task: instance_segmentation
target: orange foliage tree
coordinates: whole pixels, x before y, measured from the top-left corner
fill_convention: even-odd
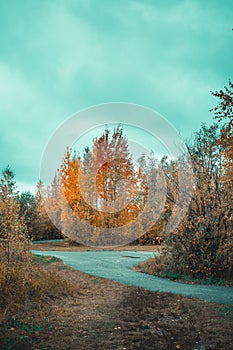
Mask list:
[[[223,90],[212,92],[212,95],[216,97],[220,100],[219,104],[214,108],[210,111],[213,111],[216,119],[220,122],[222,121],[226,121],[226,125],[222,128],[221,133],[219,140],[219,144],[223,147],[225,156],[226,175],[225,179],[229,181],[233,181],[233,84],[230,80],[228,86],[225,86]]]
[[[70,149],[67,150],[58,174],[58,178],[59,186],[61,191],[59,195],[65,197],[66,203],[61,200],[61,224],[63,233],[73,237],[87,234],[90,238],[90,243],[93,244],[97,241],[106,241],[107,237],[100,237],[102,228],[112,229],[116,227],[126,227],[121,233],[134,237],[135,233],[126,232],[129,225],[139,214],[142,210],[144,206],[146,198],[146,186],[143,180],[141,170],[135,167],[131,158],[126,137],[123,134],[123,129],[119,127],[114,130],[111,136],[109,130],[105,130],[102,136],[93,140],[93,145],[91,149],[86,148],[83,158],[77,156],[77,154]],[[91,225],[88,232],[83,232],[79,224],[77,217]],[[116,237],[112,236],[108,239],[114,244]]]

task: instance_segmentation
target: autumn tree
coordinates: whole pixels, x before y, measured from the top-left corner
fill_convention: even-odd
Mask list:
[[[215,118],[220,122],[226,122],[225,126],[221,130],[221,134],[219,140],[219,144],[223,146],[225,158],[226,174],[225,179],[229,181],[233,181],[233,84],[230,80],[227,87],[226,85],[223,90],[212,92],[212,95],[219,99],[219,104],[214,108],[210,110],[214,112]]]
[[[141,190],[139,193],[143,207],[148,199],[148,178],[151,179],[150,184],[153,189],[153,194],[157,199],[157,201],[163,203],[164,199],[162,198],[167,196],[166,187],[162,188],[164,186],[158,186],[157,179],[159,174],[162,170],[162,166],[163,162],[159,161],[154,152],[152,150],[149,155],[142,154],[138,160],[139,168],[138,167],[139,180],[141,183]],[[152,224],[148,229],[144,229],[144,234],[138,238],[136,240],[134,243],[138,243],[143,245],[147,244],[151,245],[160,244],[164,233],[165,219],[164,221],[165,215],[167,211],[167,206],[165,202],[162,209],[158,204],[159,218],[155,220],[153,220]],[[147,220],[147,215],[145,215],[145,220]]]
[[[93,140],[92,149],[86,148],[82,159],[75,154],[71,149],[68,149],[63,160],[59,174],[60,187],[71,209],[76,216],[90,225],[87,234],[90,238],[90,243],[111,241],[112,243],[116,242],[117,237],[107,233],[112,229],[125,226],[134,220],[142,209],[143,205],[143,196],[138,194],[142,191],[142,181],[139,180],[140,174],[135,168],[129,152],[127,140],[123,133],[122,127],[117,127],[110,136],[110,130],[105,130],[101,136]],[[62,216],[63,231],[67,232],[69,226],[69,235],[75,235],[74,231],[78,230],[78,237],[83,232],[74,216],[70,215],[69,207],[63,205],[61,218]],[[122,234],[135,236],[135,232],[127,233],[127,227]],[[104,233],[102,229],[111,229]],[[72,220],[76,221],[75,226]]]
[[[4,169],[0,178],[0,292],[0,323],[9,322],[15,322],[15,319],[24,312],[28,312],[29,305],[33,305],[37,302],[44,302],[45,298],[55,298],[60,294],[64,295],[64,293],[67,289],[67,284],[53,271],[45,271],[42,267],[35,263],[35,260],[30,250],[31,246],[31,242],[28,236],[27,226],[31,226],[33,222],[31,214],[34,215],[35,197],[28,193],[19,194],[16,188],[16,184],[13,171],[8,167]],[[39,226],[33,228],[37,230]]]
[[[217,124],[209,127],[202,125],[200,131],[196,133],[193,141],[188,147],[192,162],[193,170],[196,179],[193,191],[192,199],[185,218],[175,230],[166,239],[166,254],[160,258],[163,263],[165,263],[167,271],[172,271],[198,278],[231,278],[232,274],[232,253],[233,247],[232,234],[233,230],[232,209],[232,198],[229,183],[222,183],[222,173],[224,170],[224,159],[222,153],[222,146],[218,143],[220,131]],[[168,186],[171,196],[175,198],[176,186],[176,181]],[[167,167],[168,172],[172,168]]]
[[[12,170],[8,167],[3,170],[1,179],[0,180],[0,239],[1,239],[0,243],[1,255],[0,257],[1,261],[9,263],[13,260],[22,260],[24,256],[28,250],[29,245],[28,234],[26,226],[24,222],[23,218],[20,217],[20,206],[18,200],[18,194],[15,187],[15,183],[14,174]]]
[[[137,198],[137,187],[136,174],[131,156],[128,147],[127,139],[123,134],[123,128],[117,127],[110,138],[109,130],[105,130],[104,134],[99,138],[95,139],[93,144],[91,161],[92,171],[92,175],[95,175],[96,189],[99,198],[98,205],[98,210],[105,213],[103,220],[105,221],[104,225],[108,227],[119,225],[123,225],[133,219],[136,210],[139,205],[139,198]]]
[[[32,240],[43,240],[58,239],[62,237],[60,233],[59,228],[60,217],[57,218],[57,213],[56,208],[57,210],[58,205],[54,197],[55,197],[52,189],[53,185],[49,188],[45,188],[41,180],[37,184],[36,194],[33,201],[31,197],[32,204],[28,204],[30,216],[28,224],[29,230]],[[49,211],[49,207],[52,207],[52,211],[57,219],[52,222],[49,215],[48,215],[47,211]],[[46,207],[45,202],[47,202],[47,210]]]

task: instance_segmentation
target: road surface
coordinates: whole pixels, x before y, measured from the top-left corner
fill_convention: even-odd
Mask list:
[[[132,251],[100,251],[63,252],[61,251],[39,251],[33,250],[33,254],[54,256],[63,260],[64,263],[76,269],[88,274],[113,280],[129,285],[140,287],[153,291],[165,292],[169,292],[186,296],[190,296],[201,299],[213,302],[217,302],[227,304],[233,304],[233,287],[207,285],[185,284],[154,276],[143,273],[137,272],[132,269],[134,265],[153,257],[156,254],[152,252]]]

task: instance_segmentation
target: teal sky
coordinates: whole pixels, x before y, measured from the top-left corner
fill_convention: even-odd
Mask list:
[[[30,189],[39,179],[40,162],[43,151],[51,135],[66,118],[80,110],[96,104],[111,102],[129,102],[143,105],[158,111],[172,123],[184,139],[189,137],[199,129],[202,122],[212,123],[212,115],[208,110],[218,102],[210,95],[210,91],[222,88],[233,75],[232,55],[233,51],[233,1],[209,0],[170,1],[130,0],[22,0],[0,1],[0,119],[1,123],[0,144],[0,170],[9,164],[15,172],[20,189]]]

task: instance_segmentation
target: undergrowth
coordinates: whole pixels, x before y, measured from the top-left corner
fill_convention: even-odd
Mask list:
[[[35,257],[28,253],[24,260],[17,261],[16,259],[9,262],[4,261],[0,261],[0,323],[8,319],[14,318],[18,313],[36,305],[37,307],[45,302],[54,300],[69,293],[69,287],[66,281],[62,279],[54,269],[47,269],[43,267],[59,260],[51,257]]]
[[[167,262],[167,258],[161,255],[161,256],[150,259],[142,263],[138,264],[135,268],[141,272],[146,273],[160,277],[169,279],[175,281],[180,281],[188,283],[204,284],[209,285],[226,285],[231,286],[233,285],[233,281],[227,279],[221,278],[217,278],[213,276],[205,277],[206,276],[199,277],[195,277],[190,274],[180,273],[173,270],[171,266]]]

